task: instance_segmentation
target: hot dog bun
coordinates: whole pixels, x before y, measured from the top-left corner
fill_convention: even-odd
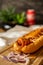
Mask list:
[[[32,53],[36,51],[41,47],[43,46],[43,28],[39,28],[35,30],[34,30],[27,34],[18,39],[14,44],[14,49],[13,47],[14,51],[16,51],[26,53]]]

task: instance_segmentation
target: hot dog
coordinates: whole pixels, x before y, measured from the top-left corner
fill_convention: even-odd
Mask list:
[[[26,34],[18,39],[14,44],[14,48],[13,46],[14,51],[26,53],[32,53],[36,51],[41,47],[43,46],[43,28],[39,28],[35,30],[34,30],[27,34]]]

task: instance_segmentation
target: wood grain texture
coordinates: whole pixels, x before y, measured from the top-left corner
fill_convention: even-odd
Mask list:
[[[37,51],[29,55],[30,60],[30,64],[28,65],[43,65],[43,47],[41,48]],[[0,55],[6,55],[6,56],[11,52],[13,47],[12,46],[11,44],[10,46],[6,46],[5,48],[0,51]],[[22,29],[20,25],[19,28],[17,25],[15,29],[15,27],[12,29],[6,32],[9,34],[12,30],[12,32],[16,31],[25,31],[23,30],[28,31],[32,31],[30,30],[34,27],[28,28],[23,28],[22,26]],[[18,63],[20,64],[16,64],[12,62],[10,62],[1,58],[0,59],[0,65],[25,65],[23,64]],[[19,30],[17,30],[17,29],[18,29]]]
[[[30,60],[30,64],[28,65],[39,65],[43,64],[43,47],[41,48],[36,52],[32,54],[29,55]],[[16,63],[10,62],[1,58],[0,59],[0,65],[4,65],[2,64],[7,65],[25,65],[21,63]],[[11,52],[13,47],[11,46],[7,47],[6,47],[4,51],[0,53],[2,55],[3,55],[7,56],[9,52],[10,53]]]

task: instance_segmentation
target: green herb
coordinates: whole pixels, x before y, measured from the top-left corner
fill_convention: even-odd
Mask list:
[[[16,20],[18,24],[23,24],[25,21],[26,16],[25,18],[25,12],[23,12],[21,13],[16,15]]]
[[[9,7],[11,8],[3,9],[5,10],[0,10],[0,19],[1,21],[9,23],[7,22],[14,22],[18,24],[23,24],[24,23],[26,18],[25,13],[26,12],[18,13],[16,15],[15,10],[15,8]]]
[[[14,16],[15,9],[13,8],[7,8],[9,9],[1,10],[0,11],[0,20],[4,22],[14,21],[15,15]]]

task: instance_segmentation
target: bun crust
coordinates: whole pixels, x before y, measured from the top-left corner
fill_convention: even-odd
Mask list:
[[[39,28],[35,30],[34,30],[27,34],[19,38],[14,44],[14,49],[13,47],[14,51],[26,53],[32,53],[36,51],[41,47],[43,46],[43,28]]]

